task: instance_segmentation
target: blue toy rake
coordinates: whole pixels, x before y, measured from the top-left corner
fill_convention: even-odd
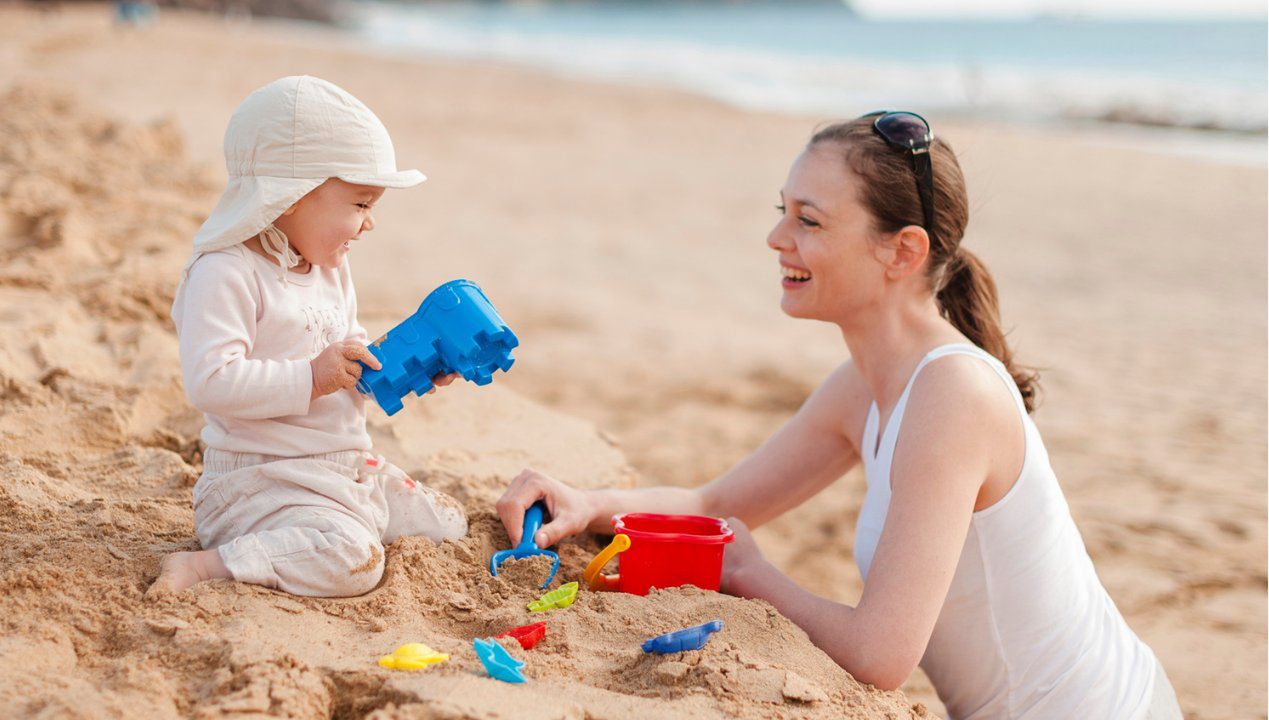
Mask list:
[[[547,587],[557,572],[560,562],[558,554],[552,551],[540,549],[534,539],[536,534],[542,525],[545,512],[545,504],[540,499],[527,509],[524,516],[521,540],[515,548],[496,552],[491,558],[489,567],[492,575],[496,577],[498,573],[498,567],[507,560],[512,559],[518,560],[539,555],[547,556],[553,559],[553,565],[548,577],[541,587]]]

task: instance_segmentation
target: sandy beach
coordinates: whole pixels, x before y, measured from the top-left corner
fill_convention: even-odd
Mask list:
[[[168,11],[146,32],[116,30],[105,5],[48,12],[0,6],[0,447],[0,717],[219,717],[230,714],[311,718],[935,717],[943,708],[919,670],[898,693],[858,685],[768,605],[685,588],[645,597],[585,593],[572,610],[552,614],[551,636],[526,657],[530,684],[515,688],[484,677],[469,641],[528,621],[529,584],[490,578],[482,563],[507,541],[491,510],[503,486],[527,463],[580,486],[706,482],[755,449],[848,354],[835,329],[782,316],[776,259],[764,243],[788,164],[822,118],[747,112],[670,90],[582,82],[497,64],[376,54],[337,31],[279,22],[227,24],[213,17]],[[1041,369],[1044,397],[1035,419],[1100,577],[1132,627],[1163,661],[1188,719],[1266,718],[1266,170],[1117,147],[1071,131],[945,122],[932,121],[958,151],[970,188],[971,222],[965,243],[993,269],[1018,358]],[[462,276],[480,283],[521,339],[515,368],[486,388],[456,387],[412,403],[390,421],[372,407],[370,428],[379,452],[465,503],[474,531],[460,543],[400,542],[390,548],[384,583],[364,598],[317,601],[220,581],[155,601],[142,598],[165,552],[194,547],[190,490],[201,469],[200,415],[185,402],[168,306],[193,232],[212,207],[224,178],[219,147],[230,112],[251,89],[288,74],[314,74],[346,87],[376,111],[392,133],[401,166],[424,170],[428,183],[383,197],[375,231],[352,254],[363,322],[373,334],[389,329],[439,283]],[[757,532],[766,554],[808,589],[850,603],[863,587],[852,558],[853,524],[863,498],[863,474],[853,472],[816,499]],[[647,635],[721,617],[728,626],[706,649],[670,663],[642,657],[637,644]],[[374,662],[402,642],[426,642],[452,659],[422,674],[381,670]],[[587,536],[561,545],[561,581],[576,576],[603,540]]]

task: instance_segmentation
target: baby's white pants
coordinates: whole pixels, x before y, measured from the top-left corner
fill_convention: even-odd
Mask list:
[[[405,535],[422,535],[436,542],[465,536],[468,522],[460,505],[448,496],[414,482],[404,471],[378,457],[358,450],[292,458],[207,449],[203,473],[194,489],[195,531],[203,548],[215,548],[236,581],[257,584],[302,596],[341,597],[364,594],[378,585],[384,566],[383,546]]]

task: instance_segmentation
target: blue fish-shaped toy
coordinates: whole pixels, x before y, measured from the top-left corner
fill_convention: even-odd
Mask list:
[[[642,648],[645,653],[668,654],[700,649],[707,643],[713,633],[719,632],[723,627],[723,623],[720,619],[697,626],[691,627],[661,635],[648,640],[642,644]]]
[[[494,678],[509,683],[525,683],[526,679],[521,672],[524,662],[514,658],[495,640],[491,638],[473,640],[473,645],[476,653],[489,675]]]

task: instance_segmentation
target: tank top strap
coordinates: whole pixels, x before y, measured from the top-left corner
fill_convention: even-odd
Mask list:
[[[894,443],[905,413],[907,403],[916,380],[922,369],[931,362],[942,357],[959,354],[977,357],[987,363],[1001,378],[1009,389],[1023,418],[1027,417],[1024,401],[1011,375],[999,360],[979,347],[966,343],[941,345],[929,351],[920,361],[910,376],[904,390],[891,413],[885,427],[880,426],[879,409],[874,399],[870,406],[861,443],[866,450],[861,454],[866,467],[872,465],[885,451],[886,445]]]
[[[1017,407],[1023,416],[1027,416],[1025,403],[1014,379],[1000,360],[978,346],[966,343],[943,345],[935,348],[926,355],[918,366],[917,372],[926,364],[933,360],[950,355],[962,354],[977,357],[982,360],[995,371],[1009,389]],[[909,390],[916,375],[914,371],[913,378],[909,382]]]
[[[876,402],[871,402],[862,437],[860,456],[865,468],[869,467],[874,460],[879,438],[879,412]]]
[[[893,451],[893,447],[897,439],[898,430],[902,422],[911,391],[920,372],[928,363],[940,356],[935,354],[947,346],[940,346],[923,356],[909,378],[884,427],[880,427],[880,412],[875,400],[871,403],[868,422],[865,429],[865,442],[873,461]]]

